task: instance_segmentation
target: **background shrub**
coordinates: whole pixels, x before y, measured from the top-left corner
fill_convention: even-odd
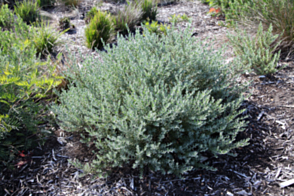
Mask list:
[[[202,2],[207,3],[211,6],[210,7],[216,8],[220,8],[220,11],[222,11],[218,14],[224,14],[226,19],[227,26],[234,26],[241,20],[245,19],[248,14],[249,10],[251,10],[252,7],[254,7],[254,0],[202,0]]]
[[[38,4],[36,1],[35,3],[31,1],[25,0],[22,2],[16,2],[16,5],[14,9],[15,14],[19,16],[22,20],[28,24],[36,22],[40,17],[38,8]]]
[[[69,6],[78,7],[82,1],[83,0],[60,0],[62,4],[66,5],[64,6]]]
[[[85,17],[85,20],[86,24],[90,23],[91,19],[94,18],[94,17],[97,13],[98,11],[96,7],[92,7],[87,13]]]
[[[91,57],[83,59],[82,66],[74,65],[66,76],[71,79],[68,91],[63,91],[60,95],[60,105],[56,105],[51,108],[57,116],[58,123],[64,130],[82,133],[83,141],[89,145],[92,141],[98,150],[95,150],[96,158],[90,165],[86,165],[84,169],[91,172],[101,172],[110,167],[121,167],[125,164],[129,164],[134,168],[139,168],[142,173],[146,165],[152,170],[179,175],[195,168],[210,168],[202,162],[203,152],[209,152],[215,155],[228,153],[232,149],[246,145],[246,141],[235,142],[236,134],[243,130],[244,122],[237,116],[243,111],[237,111],[243,99],[241,95],[244,89],[235,82],[234,78],[238,76],[233,74],[234,65],[228,65],[221,60],[221,52],[210,50],[208,45],[205,45],[199,41],[195,44],[196,38],[191,37],[191,29],[187,28],[184,32],[178,32],[174,29],[166,31],[168,35],[161,38],[145,29],[143,36],[138,31],[127,40],[121,36],[118,37],[118,46],[111,49],[109,45],[105,48],[108,53],[100,52],[103,62]]]
[[[0,5],[6,4],[10,7],[8,8],[13,8],[13,6],[14,6],[16,2],[20,1],[22,0],[0,0]]]
[[[54,6],[54,5],[56,2],[56,0],[37,0],[38,6],[43,8],[46,7],[50,7]]]
[[[114,22],[115,30],[120,33],[124,35],[126,35],[128,32],[128,28],[132,31],[134,30],[136,25],[139,24],[142,16],[142,11],[140,7],[135,3],[132,3],[128,2],[128,6],[127,4],[122,10],[118,10],[117,15],[114,16]]]
[[[158,14],[157,10],[157,6],[156,1],[152,0],[143,0],[139,1],[139,4],[141,4],[141,8],[143,13],[142,16],[142,21],[150,19],[149,20],[149,21],[156,20],[157,12]]]
[[[185,14],[181,15],[176,15],[174,14],[169,17],[169,22],[171,22],[173,24],[178,24],[176,23],[181,22],[183,21],[187,22],[189,21],[189,17]]]
[[[253,8],[247,13],[246,18],[246,23],[249,20],[254,22],[256,27],[261,21],[267,30],[271,24],[272,26],[274,34],[278,34],[282,35],[278,38],[281,42],[278,48],[284,51],[289,51],[289,49],[293,49],[294,33],[294,7],[293,0],[256,0]],[[252,22],[248,24],[252,27]]]
[[[102,39],[106,44],[108,41],[112,36],[114,28],[113,27],[113,22],[110,14],[106,13],[107,12],[102,12],[99,10],[86,28],[85,31],[86,41],[87,47],[92,49],[96,48],[100,48],[99,49],[103,47],[103,44]]]
[[[253,39],[251,35],[248,35],[246,31],[241,32],[237,31],[237,36],[229,35],[228,37],[232,46],[233,46],[235,54],[241,59],[241,63],[245,66],[249,67],[249,68],[254,70],[257,74],[262,75],[271,74],[276,72],[277,63],[280,57],[280,51],[274,55],[274,52],[281,42],[276,42],[280,35],[272,35],[272,28],[271,24],[267,31],[263,31],[262,23],[260,23],[256,36]]]

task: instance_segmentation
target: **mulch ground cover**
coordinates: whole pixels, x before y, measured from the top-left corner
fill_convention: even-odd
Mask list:
[[[242,108],[246,109],[243,114],[248,122],[246,130],[238,135],[238,140],[250,138],[250,145],[231,151],[238,156],[221,155],[217,158],[212,158],[210,154],[206,155],[207,159],[205,162],[217,169],[216,171],[202,170],[196,170],[186,174],[181,178],[171,175],[163,175],[146,169],[143,178],[140,178],[139,172],[130,168],[126,165],[122,168],[114,168],[112,175],[107,178],[100,178],[89,175],[81,177],[83,171],[70,164],[69,159],[78,159],[85,164],[90,162],[95,157],[92,153],[93,146],[87,147],[79,142],[80,135],[68,133],[56,127],[54,131],[54,135],[49,138],[45,145],[20,154],[14,163],[16,167],[13,171],[6,169],[0,172],[0,195],[196,195],[226,195],[230,196],[237,195],[294,195],[294,184],[286,183],[294,179],[294,59],[288,58],[287,61],[280,61],[278,66],[286,66],[270,77],[252,75],[243,75],[240,82],[251,82],[247,100],[242,103]],[[213,32],[219,29],[210,26],[202,31],[199,30],[200,26],[205,24],[199,23],[198,27],[198,33],[205,35],[205,32]],[[183,10],[186,5],[169,5],[159,9],[161,13],[165,13],[163,9],[169,10],[176,6],[182,6]],[[207,6],[198,3],[198,10],[210,10]],[[202,15],[195,13],[190,13],[190,15]],[[211,25],[211,17],[207,20]]]

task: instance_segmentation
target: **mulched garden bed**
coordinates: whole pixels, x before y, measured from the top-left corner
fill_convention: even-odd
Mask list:
[[[76,158],[85,163],[90,162],[93,157],[91,150],[79,142],[79,135],[68,133],[63,130],[56,128],[53,135],[44,145],[23,154],[15,160],[16,167],[14,171],[4,170],[0,172],[0,195],[137,195],[226,195],[230,196],[237,195],[294,195],[294,184],[283,187],[282,183],[294,178],[294,59],[282,60],[279,64],[286,66],[270,78],[253,75],[243,75],[240,82],[251,81],[249,96],[241,106],[247,110],[242,114],[247,116],[248,125],[245,131],[238,135],[238,139],[250,138],[250,145],[233,151],[237,156],[222,155],[217,158],[211,158],[208,153],[206,162],[218,171],[198,170],[188,173],[180,179],[172,175],[163,175],[146,170],[141,180],[138,171],[131,169],[127,166],[115,169],[112,175],[105,179],[87,175],[81,178],[82,171],[70,164],[67,160]],[[210,9],[198,1],[167,5],[159,8],[159,20],[168,21],[167,16],[174,14],[185,13],[194,19],[193,26],[199,37],[208,38],[217,37],[216,45],[223,42],[225,35],[226,28],[217,26],[217,20],[205,14]],[[80,28],[84,29],[84,25],[81,19],[77,18],[72,21],[77,29],[77,34],[67,34],[63,39],[76,40],[72,44],[73,52],[77,47],[82,45]],[[86,53],[98,54],[83,47],[79,49]],[[230,58],[233,54],[228,54],[226,58]]]

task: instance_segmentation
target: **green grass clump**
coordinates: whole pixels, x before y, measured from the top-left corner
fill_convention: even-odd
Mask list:
[[[271,24],[267,31],[263,31],[262,23],[260,23],[256,36],[253,38],[244,31],[243,32],[237,31],[237,36],[228,35],[229,40],[232,45],[234,49],[235,54],[240,58],[241,62],[244,66],[254,70],[257,74],[261,75],[265,75],[272,74],[278,71],[277,67],[277,63],[280,57],[280,51],[274,54],[274,52],[280,43],[277,39],[278,39],[280,35],[272,35],[272,29],[273,31]]]
[[[129,2],[123,9],[118,11],[117,13],[118,14],[114,16],[114,22],[115,30],[120,33],[124,35],[125,35],[128,33],[128,29],[132,31],[134,30],[136,25],[140,23],[142,15],[142,11],[139,6],[135,3],[131,3]]]
[[[56,47],[57,46],[61,44],[62,43],[58,40],[60,36],[68,30],[69,29],[65,29],[63,32],[59,33],[53,30],[49,25],[48,23],[47,25],[44,23],[40,23],[39,25],[34,28],[33,27],[34,34],[33,32],[34,36],[32,38],[32,43],[36,49],[37,55],[45,56],[54,52],[54,50]]]
[[[107,43],[112,36],[114,28],[112,19],[111,15],[105,12],[102,12],[99,10],[86,28],[85,31],[86,41],[87,47],[92,49],[97,48],[99,49],[103,47],[103,42]]]
[[[72,68],[66,75],[70,80],[69,90],[61,92],[59,98],[60,104],[53,106],[52,110],[57,116],[58,123],[62,129],[72,132],[76,132],[82,135],[82,142],[88,144],[92,143],[96,148],[94,152],[97,158],[91,163],[84,165],[84,172],[98,173],[102,174],[110,167],[121,167],[128,165],[135,169],[139,169],[142,175],[144,168],[148,167],[152,170],[168,174],[180,175],[188,171],[199,168],[213,169],[204,163],[204,153],[209,151],[212,155],[227,154],[232,149],[247,145],[247,140],[235,141],[238,132],[242,131],[245,124],[240,116],[243,110],[238,110],[243,99],[241,94],[246,89],[236,84],[235,78],[240,76],[234,74],[235,65],[226,64],[222,59],[222,52],[212,50],[210,46],[191,36],[191,27],[182,32],[177,32],[174,27],[167,31],[167,36],[159,37],[145,29],[143,36],[138,29],[134,36],[129,36],[127,41],[123,36],[118,36],[116,47],[106,46],[107,52],[99,52],[103,61],[90,57],[84,57],[81,64],[73,64]],[[73,163],[81,166],[78,161]]]
[[[36,22],[40,19],[40,16],[38,8],[38,4],[36,1],[35,3],[31,1],[25,0],[22,2],[16,2],[16,5],[14,9],[15,14],[19,16],[22,20],[28,24]]]
[[[141,8],[143,13],[142,16],[141,20],[143,21],[146,20],[153,21],[151,20],[156,20],[157,13],[158,15],[156,1],[152,0],[141,0],[141,1],[139,0],[139,4],[141,4]]]
[[[14,16],[13,12],[9,9],[7,4],[0,6],[0,27],[4,30],[11,30],[13,28],[14,20]]]

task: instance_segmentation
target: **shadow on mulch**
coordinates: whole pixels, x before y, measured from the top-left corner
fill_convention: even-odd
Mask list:
[[[265,145],[261,142],[265,139],[266,135],[261,132],[270,129],[269,126],[256,120],[261,112],[261,110],[249,102],[244,102],[243,107],[247,107],[247,115],[251,117],[247,119],[249,122],[248,126],[244,132],[239,133],[237,140],[251,138],[248,146],[234,150],[238,155],[236,158],[228,155],[221,155],[217,158],[209,158],[207,163],[217,169],[217,171],[199,170],[190,172],[181,179],[178,178],[172,175],[166,175],[164,176],[147,170],[142,180],[141,178],[140,180],[138,171],[127,168],[117,170],[114,174],[109,177],[106,183],[113,186],[124,179],[126,187],[134,195],[217,195],[228,195],[232,192],[239,192],[239,194],[247,194],[260,195],[265,194],[266,188],[266,184],[260,183],[264,180],[262,175],[256,173],[250,168],[260,168],[261,172],[265,168],[271,168],[270,159],[269,160],[270,154],[274,151],[271,146]],[[127,194],[123,189],[122,191]]]

